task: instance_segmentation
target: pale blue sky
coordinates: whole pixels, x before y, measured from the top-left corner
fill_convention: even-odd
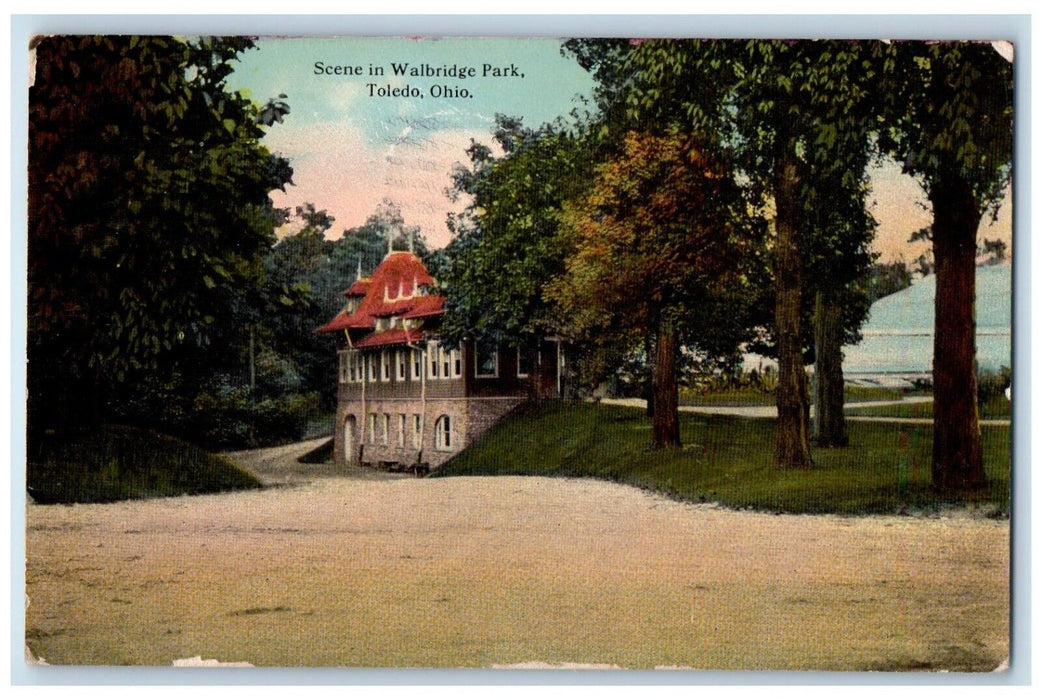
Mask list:
[[[300,38],[294,39],[262,38],[257,41],[257,49],[246,52],[231,82],[249,88],[258,101],[284,92],[293,110],[293,120],[304,124],[332,119],[344,119],[361,125],[377,139],[390,121],[393,132],[396,117],[435,118],[441,128],[480,128],[490,126],[495,112],[524,116],[526,122],[542,123],[568,111],[576,94],[589,92],[593,82],[574,60],[562,56],[558,39],[474,38]],[[394,78],[390,66],[392,62],[414,66],[425,63],[434,67],[472,66],[479,74],[466,78]],[[420,89],[423,98],[404,99],[368,97],[365,85],[369,83],[409,85]],[[361,76],[316,75],[314,65],[318,60],[329,66],[360,66],[366,74]],[[462,87],[473,93],[473,98],[454,99],[433,97],[428,89],[435,84]],[[481,76],[485,64],[496,67],[515,65],[524,78],[501,78]],[[369,76],[369,66],[386,68],[384,78]]]
[[[567,114],[579,105],[577,95],[589,95],[594,83],[572,58],[561,55],[559,40],[550,38],[401,38],[327,37],[283,38],[261,37],[255,49],[247,52],[229,82],[233,87],[247,90],[258,103],[284,93],[292,111],[283,124],[271,127],[265,143],[292,161],[295,185],[273,195],[277,205],[290,208],[309,201],[336,217],[332,235],[362,223],[386,197],[400,204],[407,223],[419,225],[432,245],[441,246],[450,240],[445,221],[450,210],[460,208],[444,195],[454,163],[464,161],[471,138],[489,144],[496,112],[520,117],[531,127]],[[919,186],[890,163],[873,169],[873,213],[879,222],[876,247],[886,259],[914,260],[928,245],[908,245],[909,234],[930,223],[930,213],[920,206],[925,200]],[[477,75],[460,79],[393,75],[392,62],[414,67],[425,63],[433,68],[472,67]],[[983,222],[981,236],[1011,240],[1011,205],[1007,198],[997,223]],[[371,97],[368,85],[413,88],[421,97]],[[361,67],[362,75],[315,75],[315,62],[330,66]],[[437,97],[430,88],[445,85],[455,92],[465,88],[473,97]],[[512,66],[524,78],[483,76],[486,64],[509,73]],[[384,76],[371,75],[370,66],[383,68]]]
[[[576,96],[592,90],[592,79],[574,60],[561,56],[559,40],[503,38],[260,38],[255,49],[247,52],[229,82],[235,88],[246,89],[258,103],[283,93],[292,111],[283,124],[273,126],[265,140],[271,149],[288,157],[295,170],[295,186],[275,195],[276,205],[292,207],[308,200],[336,217],[333,233],[363,223],[385,197],[398,202],[408,223],[419,224],[433,245],[445,245],[449,235],[444,222],[453,205],[444,194],[454,162],[464,162],[471,138],[490,144],[496,112],[521,117],[532,127],[566,114],[577,105]],[[435,68],[467,67],[476,74],[465,78],[394,76],[391,63]],[[383,97],[370,95],[369,85],[413,88],[421,96]],[[363,76],[315,74],[316,61],[328,66],[362,67]],[[446,86],[454,97],[438,96],[439,87]],[[370,75],[370,66],[384,69],[384,76]],[[493,77],[497,70],[509,77]],[[472,96],[460,97],[463,89]]]

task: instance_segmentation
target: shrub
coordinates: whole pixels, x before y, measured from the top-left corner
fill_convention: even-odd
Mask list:
[[[183,441],[151,431],[125,426],[104,426],[94,430],[87,430],[61,435],[52,433],[39,436],[30,442],[27,461],[27,491],[40,503],[86,503],[216,492],[260,487],[258,480],[222,456],[214,455]]]

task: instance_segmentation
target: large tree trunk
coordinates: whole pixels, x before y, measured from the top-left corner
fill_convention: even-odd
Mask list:
[[[819,446],[830,447],[844,447],[848,445],[843,412],[842,331],[842,311],[835,293],[820,291],[816,293],[814,314],[815,360],[814,404],[815,409],[814,428],[815,443]]]
[[[936,268],[935,326],[933,371],[934,379],[934,423],[932,479],[935,488],[945,491],[966,491],[981,488],[985,483],[978,418],[975,355],[975,277],[976,233],[981,219],[970,186],[961,178],[950,176],[940,178],[930,186],[929,196],[933,210],[933,245]]]
[[[776,295],[775,318],[777,337],[779,373],[776,395],[778,414],[775,445],[775,465],[784,468],[806,468],[812,466],[809,437],[809,410],[801,340],[800,317],[802,287],[801,272],[802,264],[800,226],[801,221],[797,169],[795,158],[795,139],[779,135],[780,146],[776,160],[774,178],[774,190],[776,210],[777,250],[775,277],[775,291]]]
[[[681,446],[678,410],[677,362],[679,343],[675,322],[666,313],[659,316],[658,330],[656,338],[655,379],[655,412],[653,418],[653,446],[658,447],[677,447]]]

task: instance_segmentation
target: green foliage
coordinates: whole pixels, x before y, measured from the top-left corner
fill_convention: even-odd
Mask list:
[[[1013,65],[986,42],[930,42],[904,41],[876,46],[876,52],[886,68],[881,72],[883,105],[887,128],[880,132],[880,146],[904,164],[904,170],[920,178],[929,189],[945,179],[956,179],[970,183],[979,216],[989,209],[995,212],[1011,175],[1013,100]]]
[[[455,236],[445,252],[438,278],[448,297],[442,331],[448,338],[457,341],[468,335],[489,336],[518,340],[559,331],[560,320],[544,297],[547,283],[561,274],[570,254],[569,241],[560,234],[560,217],[564,203],[580,194],[588,181],[593,160],[588,141],[567,131],[562,125],[545,125],[535,130],[523,127],[519,121],[499,115],[494,139],[503,156],[495,156],[489,147],[473,142],[468,152],[470,167],[459,166],[454,174],[453,197],[469,196],[472,200],[462,214],[448,222]]]
[[[633,131],[624,136],[619,153],[599,165],[587,194],[565,204],[561,231],[571,239],[574,250],[563,273],[548,286],[547,296],[555,303],[567,334],[593,346],[614,347],[616,353],[630,354],[658,329],[659,319],[668,318],[679,330],[678,340],[704,365],[729,359],[747,336],[748,267],[751,254],[761,243],[763,227],[747,215],[744,201],[727,164],[705,154],[699,137],[680,134],[659,137]]]
[[[1009,412],[1009,400],[1004,393],[1011,387],[1012,379],[1012,372],[1010,367],[1002,366],[998,372],[984,372],[978,378],[978,401],[982,406],[1000,398],[1005,402],[998,405],[1005,405],[1007,416]]]
[[[876,263],[870,266],[862,282],[866,292],[867,301],[869,305],[880,299],[909,287],[912,281],[912,275],[907,265],[902,260],[891,263]]]
[[[176,439],[150,431],[118,426],[107,426],[90,432],[43,435],[31,442],[27,462],[27,487],[31,496],[39,503],[94,503],[139,498],[151,498],[216,492],[260,487],[258,480],[223,457],[214,455]]]
[[[762,313],[748,325],[761,329],[757,351],[770,354],[776,344],[781,370],[779,405],[786,430],[779,432],[779,463],[799,467],[810,463],[809,448],[801,436],[807,434],[800,377],[812,336],[808,322],[815,291],[839,305],[844,334],[852,341],[869,307],[856,283],[870,261],[868,246],[875,224],[864,208],[869,136],[875,126],[871,88],[877,70],[863,43],[826,41],[647,40],[622,43],[598,40],[576,40],[566,45],[600,80],[613,82],[596,92],[606,125],[620,133],[632,129],[666,133],[677,130],[701,135],[710,154],[722,156],[735,167],[755,211],[775,218],[776,239],[749,278],[760,290],[752,307]]]
[[[259,390],[252,396],[248,386],[235,378],[225,375],[212,378],[212,385],[196,394],[189,417],[178,427],[195,441],[214,448],[237,448],[284,443],[304,439],[313,421],[324,413],[319,392],[294,391],[285,387],[278,387],[268,391]]]
[[[732,508],[749,508],[774,512],[864,514],[939,510],[954,504],[948,496],[933,491],[930,485],[930,427],[894,424],[854,423],[849,426],[851,448],[817,450],[814,470],[778,470],[773,467],[774,422],[769,420],[681,414],[681,428],[686,449],[675,451],[650,450],[650,429],[640,412],[629,408],[589,404],[544,404],[516,414],[432,474],[437,477],[464,475],[526,475],[599,478],[633,485],[687,501],[713,501]],[[960,502],[1008,514],[1010,477],[1009,427],[984,427],[983,432],[988,478],[987,489]],[[909,469],[902,482],[901,459],[905,459]]]
[[[225,87],[234,59],[252,43],[238,38],[184,40],[168,37],[102,36],[50,36],[35,43],[35,74],[29,94],[28,376],[30,429],[99,419],[109,404],[118,404],[147,384],[170,384],[174,375],[196,375],[207,363],[220,363],[229,333],[238,333],[237,311],[248,304],[262,274],[261,255],[272,243],[281,215],[272,208],[269,192],[290,182],[291,168],[260,144],[265,121],[289,109],[275,103],[267,117],[252,102]]]
[[[309,202],[297,208],[295,220],[301,224],[298,230],[281,238],[265,257],[266,284],[266,303],[257,321],[258,360],[258,397],[276,397],[285,392],[318,392],[324,407],[330,409],[335,405],[337,385],[332,364],[334,344],[329,336],[316,334],[315,329],[332,319],[344,307],[343,293],[359,273],[368,277],[386,255],[390,244],[396,251],[412,248],[421,258],[430,254],[419,227],[405,224],[399,206],[386,199],[363,225],[343,231],[339,238],[332,240],[326,237],[336,221]]]

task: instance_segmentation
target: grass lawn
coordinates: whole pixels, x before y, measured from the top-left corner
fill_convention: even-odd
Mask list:
[[[92,433],[64,439],[52,436],[30,449],[27,462],[27,489],[36,501],[42,503],[89,503],[216,492],[259,487],[260,483],[252,476],[222,456],[214,455],[180,440],[151,431],[122,426],[105,426]]]
[[[780,470],[773,466],[774,420],[681,414],[682,450],[651,450],[651,425],[641,411],[619,406],[550,403],[527,408],[506,421],[436,471],[433,476],[476,475],[532,475],[600,478],[629,484],[690,501],[712,501],[731,507],[781,512],[858,514],[932,510],[955,504],[930,487],[931,426],[920,425],[849,423],[851,446],[845,449],[814,449],[814,470]],[[967,499],[997,515],[1009,512],[1010,433],[1008,427],[982,427],[988,487]]]

